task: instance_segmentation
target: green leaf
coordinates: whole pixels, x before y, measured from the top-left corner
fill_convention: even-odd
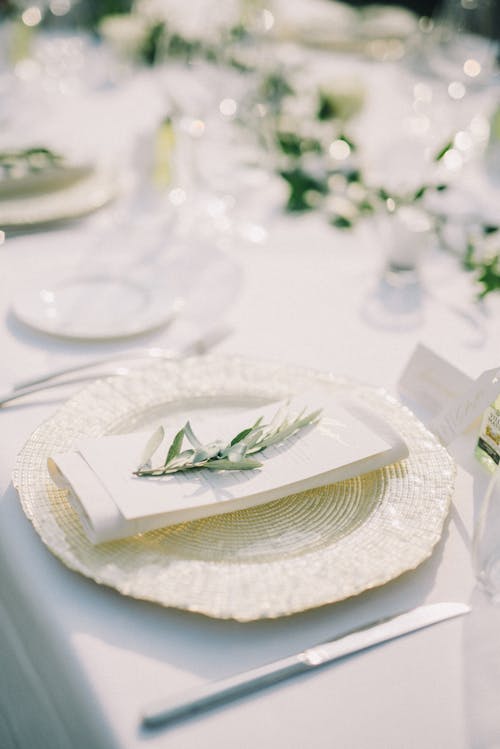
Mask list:
[[[434,162],[439,162],[445,155],[447,152],[453,148],[453,141],[450,141],[444,145],[436,154],[434,158]]]
[[[356,151],[357,147],[356,143],[347,136],[345,134],[341,134],[338,139],[344,141],[350,148],[352,152]]]
[[[175,33],[173,33],[168,36],[168,41],[166,47],[166,54],[170,57],[179,58],[188,61],[194,57],[199,56],[203,53],[202,43],[197,40],[190,41]],[[213,53],[209,48],[204,50],[206,56],[209,60]]]
[[[329,95],[322,91],[320,91],[317,111],[316,116],[319,121],[328,121],[339,117],[340,112],[334,97]]]
[[[261,86],[261,91],[264,99],[274,106],[275,108],[279,107],[284,98],[294,93],[293,89],[284,76],[279,72],[273,72],[264,79]]]
[[[176,434],[172,443],[169,448],[165,462],[165,465],[167,465],[175,458],[180,454],[184,437],[184,428],[181,428]]]
[[[479,266],[479,270],[478,281],[483,287],[478,297],[483,298],[494,291],[500,291],[500,256],[497,255],[485,261]]]
[[[262,423],[262,416],[259,416],[256,422],[252,426],[247,429],[243,429],[232,439],[230,443],[229,443],[231,447],[242,440],[244,440],[249,434],[257,429]]]
[[[463,267],[468,271],[475,271],[477,281],[481,287],[478,297],[482,299],[492,292],[500,291],[500,254],[490,256],[485,259],[476,259],[476,249],[473,242],[469,241],[462,262]],[[483,232],[487,234],[485,230],[489,227],[483,227]],[[494,231],[495,231],[495,227],[491,227]]]
[[[203,448],[203,444],[200,441],[196,436],[193,431],[189,421],[184,425],[184,433],[186,437],[193,446],[198,449]]]
[[[164,467],[170,470],[174,468],[177,470],[181,469],[178,467],[192,460],[195,454],[195,450],[189,449],[181,452],[167,464],[166,463]]]
[[[323,409],[318,409],[300,418],[296,422],[296,428],[299,429],[303,427],[311,424],[315,422],[320,418]]]
[[[349,184],[356,182],[363,183],[363,181],[361,173],[359,169],[351,169],[345,173],[345,176]]]
[[[253,431],[254,427],[250,427],[246,429],[245,429],[240,432],[231,440],[230,445],[230,446],[234,446],[235,445],[239,442],[241,441]]]
[[[142,60],[149,65],[154,65],[158,60],[160,56],[160,51],[166,31],[166,25],[162,22],[158,22],[152,24],[147,33],[146,37],[143,42],[139,53]]]
[[[475,250],[474,245],[470,242],[468,242],[465,253],[462,263],[464,268],[470,271],[475,269],[476,265],[474,258],[474,254]]]
[[[245,444],[247,451],[258,443],[262,438],[263,433],[265,427],[262,426],[255,430],[255,432],[245,440]]]
[[[418,188],[414,194],[413,198],[415,201],[420,199],[424,196],[428,189],[428,186],[424,185],[419,188]]]
[[[315,194],[318,196],[324,195],[328,192],[328,188],[326,179],[321,179],[309,174],[302,169],[298,167],[290,170],[284,170],[280,172],[281,176],[288,183],[290,192],[286,208],[288,212],[301,212],[311,210],[314,204],[311,194]]]
[[[286,420],[286,410],[284,405],[277,410],[271,420],[269,427],[270,432],[274,432],[278,430],[280,425]]]
[[[380,199],[384,201],[388,200],[392,196],[382,187],[377,190],[377,193]]]
[[[306,414],[305,409],[291,419],[283,407],[277,410],[269,425],[262,425],[263,417],[258,418],[252,427],[240,431],[225,448],[220,440],[203,445],[195,435],[189,421],[176,435],[169,449],[166,461],[163,466],[157,467],[141,464],[133,474],[142,477],[154,477],[170,475],[178,471],[206,468],[213,470],[248,470],[262,466],[260,462],[247,456],[261,451],[271,445],[281,442],[318,418],[321,411],[316,411]],[[182,442],[185,435],[194,447],[181,452]],[[147,447],[149,452],[159,440],[158,429],[154,439],[150,438]]]
[[[149,465],[152,457],[162,442],[164,438],[164,430],[162,426],[159,426],[151,436],[146,444],[140,459],[140,467]]]
[[[359,203],[358,207],[361,213],[373,213],[375,209],[372,203],[365,199]]]
[[[332,218],[330,222],[334,227],[342,229],[346,229],[351,228],[353,224],[351,220],[339,215]]]
[[[284,154],[295,157],[300,157],[302,154],[310,152],[321,153],[322,149],[320,142],[316,139],[302,137],[295,133],[287,132],[278,132],[276,137],[278,145]]]

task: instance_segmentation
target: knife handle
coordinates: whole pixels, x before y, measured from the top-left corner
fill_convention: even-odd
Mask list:
[[[205,711],[253,692],[309,670],[314,665],[304,653],[285,658],[270,664],[224,679],[204,685],[179,695],[175,695],[160,702],[151,704],[144,712],[142,716],[142,725],[149,727],[164,725],[189,716]]]

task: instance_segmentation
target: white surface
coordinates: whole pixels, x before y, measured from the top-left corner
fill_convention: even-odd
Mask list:
[[[44,547],[23,514],[9,480],[16,455],[32,430],[52,413],[67,392],[40,394],[0,412],[0,594],[6,622],[1,634],[0,743],[3,749],[88,749],[192,749],[195,745],[213,748],[318,749],[399,749],[492,747],[499,740],[498,703],[491,696],[499,693],[498,614],[474,591],[470,557],[471,530],[487,480],[472,456],[473,431],[451,445],[459,466],[454,503],[441,541],[427,563],[389,584],[336,605],[276,621],[241,624],[213,620],[128,599],[68,571]],[[455,261],[434,253],[426,258],[423,293],[409,300],[414,305],[404,313],[408,300],[395,293],[381,300],[378,278],[383,259],[377,235],[370,226],[339,234],[314,217],[275,220],[266,245],[249,248],[232,241],[228,257],[241,265],[244,281],[235,299],[236,284],[225,276],[205,279],[214,292],[209,305],[192,312],[197,326],[219,315],[234,324],[234,334],[219,347],[222,351],[330,370],[388,387],[396,381],[417,341],[423,341],[473,376],[497,364],[500,323],[498,299],[478,308],[473,304],[469,277],[456,269]],[[472,602],[473,613],[347,659],[312,676],[281,685],[203,717],[159,733],[141,734],[138,721],[142,707],[157,698],[279,658],[380,616],[439,599]],[[41,265],[75,270],[88,264],[92,222],[77,228],[9,240],[0,250],[1,385],[5,389],[12,381],[45,368],[72,363],[104,350],[101,345],[54,341],[24,329],[9,312],[9,301],[34,280]],[[170,345],[182,336],[182,320],[165,330],[149,334],[140,344]]]

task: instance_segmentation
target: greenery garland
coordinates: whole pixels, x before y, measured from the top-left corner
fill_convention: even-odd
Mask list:
[[[288,195],[285,210],[293,214],[316,210],[325,214],[330,224],[338,229],[348,230],[365,217],[384,211],[394,212],[400,204],[420,203],[428,212],[436,235],[447,250],[442,234],[447,222],[447,216],[434,214],[424,206],[424,198],[432,192],[440,192],[449,188],[446,184],[422,185],[411,194],[404,196],[393,195],[382,186],[375,187],[367,185],[359,158],[349,159],[345,166],[332,166],[322,139],[308,132],[303,133],[283,125],[283,109],[286,102],[296,96],[293,87],[281,70],[261,74],[255,97],[267,109],[266,134],[260,134],[268,149],[275,153],[275,172],[287,183]],[[230,51],[250,36],[244,24],[240,23],[224,31],[218,42],[183,38],[164,19],[147,18],[136,54],[137,62],[151,66],[167,59],[190,61],[197,58],[221,62],[241,71],[259,75],[259,71]],[[482,225],[477,233],[470,231],[464,247],[459,250],[463,268],[473,274],[479,288],[478,297],[483,298],[492,292],[500,290],[500,230],[498,226]],[[346,149],[355,158],[359,150],[355,142],[345,131],[346,117],[338,98],[333,93],[318,90],[315,122],[328,130],[330,144],[333,136],[337,147]],[[129,0],[107,0],[101,3],[80,4],[85,11],[78,20],[97,33],[102,32],[109,14],[119,14],[115,18],[133,18],[136,10]],[[12,0],[0,5],[3,15],[18,16],[21,8]],[[441,160],[454,144],[450,141],[436,154],[435,161]],[[255,119],[250,118],[252,128],[256,126]],[[490,247],[485,254],[484,246]]]
[[[349,229],[364,218],[383,211],[394,212],[401,205],[420,204],[428,213],[434,232],[444,249],[449,249],[443,238],[444,228],[448,220],[445,215],[434,213],[423,205],[424,199],[431,193],[442,193],[450,188],[446,183],[424,184],[405,196],[393,194],[382,186],[367,186],[361,165],[333,168],[324,167],[319,173],[316,164],[312,170],[307,167],[307,157],[313,154],[323,157],[323,165],[328,163],[323,145],[320,140],[301,135],[295,132],[281,130],[279,126],[279,114],[285,97],[295,95],[291,85],[276,72],[263,83],[261,90],[275,117],[274,146],[288,160],[288,166],[278,170],[280,175],[287,183],[289,190],[286,210],[291,213],[304,212],[320,209],[326,212],[329,223],[339,229]],[[458,251],[463,269],[472,273],[478,286],[478,298],[482,299],[492,292],[500,290],[500,225],[481,224],[476,234],[469,232],[465,246]],[[328,96],[321,90],[318,94],[316,117],[320,122],[332,122],[332,133],[338,142],[344,142],[351,153],[356,154],[358,150],[357,144],[342,131],[335,133],[334,125],[339,123],[338,109],[334,96]],[[451,139],[439,149],[434,158],[435,163],[442,161],[455,143]],[[496,240],[488,251],[484,252],[484,237]],[[341,199],[329,203],[336,208],[328,210],[328,196]]]

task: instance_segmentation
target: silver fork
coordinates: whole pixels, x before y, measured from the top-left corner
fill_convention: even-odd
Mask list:
[[[119,367],[103,372],[91,372],[67,379],[67,375],[75,374],[96,368],[102,365],[126,360],[130,362],[150,359],[167,360],[173,360],[193,355],[201,355],[207,352],[229,334],[229,327],[221,325],[213,328],[178,349],[165,349],[156,347],[120,352],[83,363],[45,373],[29,380],[21,381],[15,384],[10,391],[0,395],[0,406],[29,395],[42,391],[79,383],[111,375],[126,375],[132,367]]]

